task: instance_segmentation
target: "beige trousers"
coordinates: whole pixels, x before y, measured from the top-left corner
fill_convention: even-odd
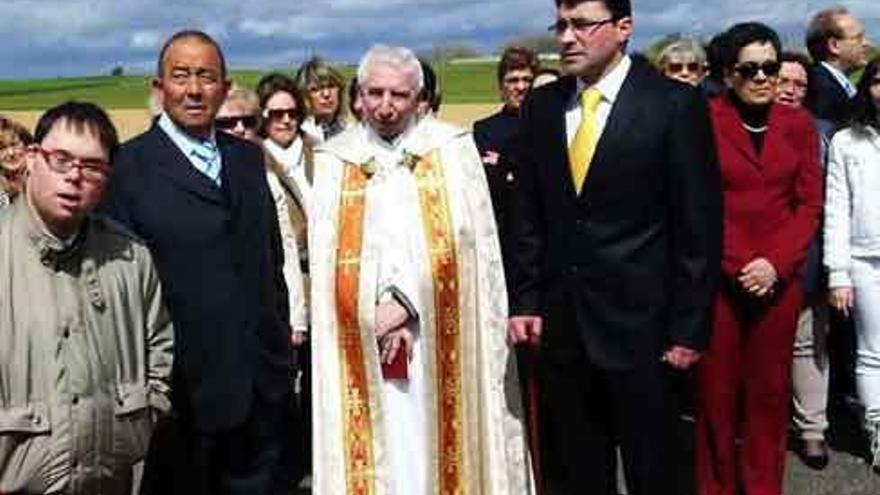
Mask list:
[[[824,439],[824,434],[828,426],[826,408],[828,397],[829,375],[827,345],[828,328],[828,307],[823,293],[806,299],[799,315],[797,332],[794,344],[792,374],[793,396],[793,423],[797,434],[803,439]]]

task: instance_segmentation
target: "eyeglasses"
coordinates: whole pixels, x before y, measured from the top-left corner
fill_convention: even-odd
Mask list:
[[[285,115],[291,120],[297,120],[297,108],[279,108],[277,109],[265,109],[263,112],[263,116],[268,119],[273,120],[281,120]]]
[[[242,115],[240,116],[219,117],[215,119],[215,126],[221,130],[230,130],[235,128],[240,124],[246,129],[255,129],[258,123],[258,119],[256,115]]]
[[[677,63],[673,62],[665,65],[665,70],[671,73],[680,73],[686,71],[692,73],[702,72],[704,65],[695,62],[687,63]]]
[[[574,17],[569,19],[560,18],[554,23],[548,26],[547,30],[558,35],[564,34],[569,27],[576,32],[591,35],[603,25],[616,22],[617,19],[611,18],[600,20],[592,20],[580,17]]]
[[[759,63],[751,61],[739,64],[734,67],[734,71],[742,77],[746,79],[754,79],[760,71],[766,77],[774,77],[778,75],[781,65],[778,61],[773,60],[769,60],[759,64]]]
[[[38,145],[30,145],[29,150],[39,153],[43,156],[49,168],[53,171],[60,174],[65,174],[78,167],[84,179],[90,182],[99,182],[107,178],[110,172],[109,163],[105,160],[94,158],[84,158],[75,156],[64,150],[52,150],[44,148]]]

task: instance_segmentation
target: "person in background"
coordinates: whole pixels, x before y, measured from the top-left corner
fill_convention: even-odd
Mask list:
[[[345,82],[340,72],[335,68],[319,57],[313,57],[304,63],[298,70],[295,77],[296,87],[299,92],[303,96],[305,105],[305,119],[301,121],[302,130],[317,142],[323,142],[341,132],[346,128],[346,107],[343,101]]]
[[[438,117],[442,100],[442,93],[439,80],[436,73],[430,63],[422,59],[419,60],[421,66],[424,78],[424,86],[419,95],[419,116],[429,116]]]
[[[362,113],[363,111],[359,88],[357,82],[357,78],[355,75],[349,83],[348,88],[348,102],[349,108],[352,118],[354,118],[356,122],[362,122]]]
[[[488,182],[502,246],[502,251],[505,255],[508,248],[506,240],[506,215],[510,208],[509,202],[515,180],[513,155],[515,139],[520,125],[519,113],[521,105],[529,93],[539,65],[538,56],[530,49],[518,46],[512,46],[505,49],[498,64],[496,80],[502,105],[498,112],[474,123],[473,134]],[[509,275],[509,256],[504,255],[506,271]]]
[[[25,156],[26,148],[33,142],[33,138],[25,127],[5,117],[0,116],[0,208],[11,204],[23,189],[26,178]]]
[[[240,138],[251,141],[258,142],[258,133],[260,121],[259,102],[255,93],[251,90],[233,85],[219,110],[215,119],[215,125],[218,130],[225,131]]]
[[[109,215],[128,227],[151,247],[177,333],[174,406],[175,412],[168,437],[152,452],[144,471],[150,494],[235,495],[265,494],[286,490],[286,469],[279,461],[287,439],[292,341],[288,295],[282,269],[284,262],[275,207],[266,180],[263,152],[257,145],[216,130],[215,119],[230,86],[223,51],[214,39],[199,30],[182,30],[169,37],[159,52],[153,86],[162,96],[163,112],[154,126],[121,146],[103,207]]]
[[[811,69],[808,105],[814,116],[833,122],[839,128],[848,124],[852,111],[852,102],[857,90],[848,77],[866,65],[868,51],[870,44],[860,21],[844,7],[832,7],[818,12],[811,18],[806,32],[805,41],[808,51],[815,64]]]
[[[775,86],[778,81],[780,42],[775,31],[760,23],[743,23],[732,26],[725,35],[729,44],[724,65],[728,94],[710,101],[710,113],[722,177],[724,214],[721,288],[715,301],[713,333],[710,346],[698,368],[698,386],[696,416],[696,474],[698,495],[736,495],[743,488],[746,494],[782,495],[791,377],[791,356],[803,295],[802,276],[808,248],[817,231],[822,209],[821,170],[819,163],[819,142],[811,116],[804,110],[774,103]]]
[[[562,73],[558,69],[551,67],[539,67],[535,74],[532,84],[532,89],[535,89],[544,85],[549,84],[558,80]]]
[[[796,450],[805,465],[818,470],[825,469],[829,460],[829,450],[824,436],[828,427],[827,408],[829,371],[828,366],[827,340],[829,327],[828,309],[821,255],[821,233],[817,233],[809,249],[802,282],[804,293],[803,305],[799,315],[794,348],[792,370],[793,402],[793,424],[799,441]],[[804,108],[809,85],[810,60],[807,56],[794,52],[783,52],[779,58],[781,64],[776,89],[775,99],[777,103],[798,108]],[[824,167],[827,145],[834,127],[831,122],[814,118],[820,141],[820,165]]]
[[[658,54],[656,64],[661,73],[667,77],[694,86],[699,86],[706,74],[707,63],[705,50],[698,40],[687,38],[674,41],[665,46]]]
[[[880,70],[880,59],[876,59],[868,64],[858,84],[853,107],[853,120],[850,126],[836,133],[831,141],[828,162],[824,235],[825,264],[829,275],[830,304],[844,314],[852,314],[856,335],[856,386],[859,397],[864,406],[864,426],[868,433],[871,465],[875,473],[880,474],[880,284],[880,197],[877,193],[880,189]]]
[[[104,193],[118,146],[116,131],[105,112],[91,103],[68,102],[47,110],[37,122],[34,144],[28,146],[25,159],[28,172],[22,199],[0,212],[0,419],[0,492],[10,494],[130,495],[132,490],[157,418],[170,412],[173,330],[171,319],[163,302],[163,290],[148,247],[120,225],[94,212]]]
[[[725,32],[721,32],[712,37],[705,48],[707,64],[707,72],[700,86],[701,89],[706,98],[710,99],[727,93],[724,71],[724,64],[725,54],[729,50]]]

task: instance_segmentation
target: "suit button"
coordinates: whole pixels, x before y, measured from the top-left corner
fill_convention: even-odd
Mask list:
[[[69,328],[65,328],[63,332],[63,337],[64,339],[68,339],[70,336],[70,332]]]
[[[73,405],[77,405],[79,401],[79,397],[76,395],[74,395],[71,401]]]

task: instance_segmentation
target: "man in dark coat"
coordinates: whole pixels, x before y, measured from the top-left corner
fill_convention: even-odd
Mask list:
[[[182,31],[172,36],[161,49],[154,87],[162,96],[164,112],[149,130],[122,146],[108,190],[105,210],[145,240],[154,257],[179,338],[175,349],[174,396],[175,421],[170,440],[155,446],[160,452],[148,459],[147,488],[159,493],[204,494],[270,494],[286,426],[284,415],[289,392],[288,376],[291,342],[278,224],[266,180],[263,154],[256,145],[214,130],[214,119],[229,87],[223,55],[216,41],[200,31]],[[170,471],[162,471],[155,466],[168,463]]]
[[[553,26],[567,78],[534,90],[523,106],[516,182],[511,223],[514,264],[510,334],[512,342],[540,341],[539,373],[542,431],[542,468],[546,495],[616,494],[616,447],[620,446],[629,493],[636,495],[681,493],[682,441],[676,434],[677,416],[672,376],[696,363],[710,336],[710,306],[719,277],[721,233],[720,182],[705,102],[697,89],[664,78],[651,67],[624,54],[633,29],[629,0],[557,0],[557,19]]]

